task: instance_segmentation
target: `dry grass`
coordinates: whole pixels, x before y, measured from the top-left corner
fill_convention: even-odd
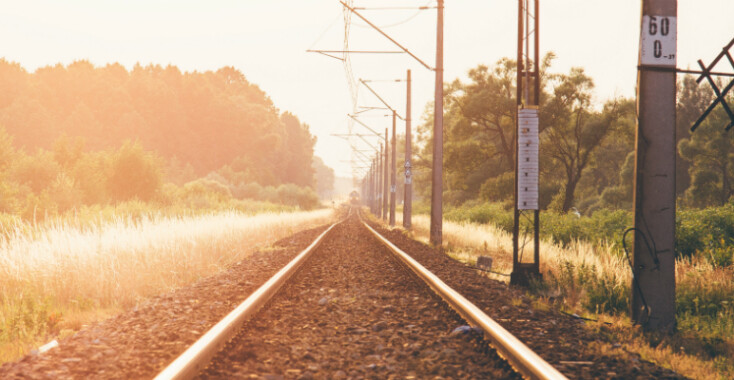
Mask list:
[[[454,257],[464,262],[475,263],[478,256],[483,255],[492,256],[494,260],[493,267],[496,272],[510,273],[512,266],[512,235],[494,226],[465,222],[443,221],[444,243]],[[623,258],[610,253],[609,247],[598,247],[587,242],[575,241],[565,248],[542,239],[540,249],[542,253],[541,272],[559,274],[560,263],[570,262],[578,266],[593,266],[597,268],[598,273],[612,274],[620,282],[629,282],[630,278],[628,266]],[[415,215],[413,219],[414,231],[420,238],[427,239],[429,231],[429,217],[422,215]],[[526,257],[531,258],[532,252],[532,245],[528,243],[525,250]],[[507,281],[506,276],[497,278]]]
[[[614,327],[606,329],[605,333],[613,340],[619,341],[627,351],[637,352],[644,358],[693,378],[724,379],[734,377],[734,317],[728,305],[734,301],[731,296],[734,292],[734,268],[716,268],[703,258],[691,260],[679,260],[676,265],[676,281],[679,331],[673,335],[661,336],[644,333],[637,327],[631,325],[626,315],[592,314],[593,317],[612,322]],[[564,308],[574,312],[588,314],[588,305],[584,311],[583,303],[588,301],[593,290],[579,285],[579,278],[583,272],[600,280],[601,288],[616,289],[616,295],[627,295],[631,278],[629,269],[625,259],[615,254],[611,246],[599,245],[577,241],[563,247],[542,240],[541,245],[541,270],[547,278],[555,279],[551,289],[535,289],[540,297],[559,296]],[[451,256],[468,263],[475,263],[478,256],[488,255],[494,258],[493,271],[510,274],[512,264],[512,238],[510,234],[493,226],[463,222],[443,221],[444,245]],[[413,234],[417,238],[428,242],[430,217],[416,214],[413,218]],[[489,274],[499,280],[508,281],[509,277]],[[614,292],[596,292],[597,299]],[[626,305],[626,300],[618,296],[616,303]],[[528,245],[527,254],[531,254],[532,250]],[[683,308],[691,311],[680,314]]]
[[[327,223],[333,218],[331,209],[275,214],[242,215],[233,211],[202,216],[178,217],[121,218],[80,228],[62,223],[40,227],[19,226],[0,240],[0,362],[11,360],[64,329],[77,329],[85,323],[112,315],[148,297],[177,288],[219,271],[257,249],[300,230]]]

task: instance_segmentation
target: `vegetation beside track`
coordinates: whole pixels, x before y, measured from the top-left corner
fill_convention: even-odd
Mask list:
[[[180,287],[217,272],[242,259],[248,254],[296,231],[326,223],[332,218],[332,210],[299,211],[263,203],[249,202],[247,212],[230,209],[182,213],[173,208],[156,211],[133,202],[115,208],[107,207],[36,223],[10,218],[3,223],[3,232],[0,241],[0,363],[15,359],[53,338],[70,334],[87,324],[115,314],[136,304],[147,297]],[[255,214],[259,206],[262,213]]]
[[[598,211],[590,216],[545,212],[541,214],[541,270],[544,276],[543,281],[534,285],[530,292],[538,301],[538,308],[552,304],[566,311],[612,324],[594,323],[588,324],[645,358],[694,378],[734,378],[734,266],[731,262],[732,244],[734,237],[734,205],[718,208],[681,210],[678,214],[678,257],[676,271],[676,295],[678,330],[672,335],[647,334],[629,323],[628,313],[631,275],[621,244],[621,233],[629,224],[632,216],[626,211]],[[477,205],[446,209],[444,228],[444,239],[448,253],[460,260],[473,264],[481,254],[494,257],[494,271],[507,274],[511,272],[512,257],[511,212],[492,204]],[[414,217],[415,235],[425,238],[428,233],[429,218],[418,214]],[[508,280],[505,276],[489,274],[500,280]]]

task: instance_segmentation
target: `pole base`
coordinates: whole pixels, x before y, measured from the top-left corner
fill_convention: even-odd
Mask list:
[[[542,275],[539,271],[538,264],[517,264],[511,274],[510,281],[510,285],[514,285],[526,287],[530,286],[532,282],[538,282],[542,281]]]

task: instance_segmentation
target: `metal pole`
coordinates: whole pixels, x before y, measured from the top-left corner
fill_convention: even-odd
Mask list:
[[[513,227],[513,269],[510,280],[510,284],[529,285],[532,278],[541,279],[539,268],[539,234],[540,224],[538,207],[529,208],[524,204],[521,211],[520,202],[520,188],[521,176],[530,174],[527,167],[521,170],[520,157],[521,124],[520,113],[525,112],[525,124],[528,114],[537,116],[540,92],[539,75],[539,0],[518,0],[518,17],[517,89],[517,111],[515,135],[514,160],[515,179],[514,190],[515,203]],[[524,213],[528,213],[532,210],[534,219],[533,230],[533,262],[524,262],[520,249],[519,241],[520,229],[520,219]],[[534,34],[533,43],[533,50],[534,56],[532,62],[533,69],[531,74],[531,61],[530,56],[531,34]],[[537,183],[531,186],[526,177],[523,182],[530,186],[537,187]],[[527,150],[524,154],[526,160],[530,160]],[[531,18],[533,23],[532,33],[530,28]],[[534,8],[531,16],[531,3]],[[531,88],[531,78],[534,82]],[[524,189],[526,196],[528,188]]]
[[[377,203],[376,214],[378,218],[382,218],[382,194],[383,174],[382,176],[383,170],[383,146],[380,142],[380,153],[378,157],[378,166],[377,173],[378,179],[377,186],[378,184],[377,191]]]
[[[377,207],[378,202],[377,198],[378,178],[378,163],[377,156],[373,161],[373,169],[372,173],[373,179],[372,198],[373,202],[372,213],[377,216],[378,205]]]
[[[517,206],[518,198],[518,183],[517,179],[518,175],[517,159],[518,151],[518,132],[515,128],[515,140],[513,164],[515,173],[514,190],[514,203],[513,234],[513,273],[518,273],[520,269],[519,266],[519,231],[520,213]],[[524,7],[523,0],[518,0],[518,34],[517,57],[517,73],[516,96],[517,106],[518,110],[522,104],[523,86],[522,82],[523,64],[522,54],[523,44],[523,19]]]
[[[412,165],[411,161],[412,151],[411,120],[411,71],[407,69],[407,101],[406,110],[405,157],[405,173],[404,194],[403,217],[403,227],[407,229],[411,229],[412,221]]]
[[[378,165],[376,157],[373,162],[373,173],[372,171],[373,181],[372,197],[373,201],[373,214],[377,215],[377,188],[378,184],[377,179],[377,175]]]
[[[443,28],[444,0],[438,0],[437,13],[437,39],[435,77],[434,118],[433,143],[433,159],[432,182],[431,207],[430,236],[430,243],[439,247],[442,243],[442,193],[443,141]]]
[[[370,207],[370,211],[374,214],[375,210],[374,193],[374,173],[375,163],[373,159],[371,166],[371,168],[369,174],[370,181],[369,186],[370,186],[369,193]]]
[[[675,217],[676,213],[675,176],[676,136],[675,132],[676,112],[676,75],[675,71],[677,0],[643,0],[642,5],[641,41],[639,59],[637,106],[638,119],[636,140],[634,209],[636,234],[634,240],[633,265],[634,283],[632,288],[631,309],[632,320],[651,330],[669,331],[675,328]],[[672,70],[647,70],[651,67],[669,66]]]
[[[535,0],[534,5],[534,58],[534,103],[536,106],[540,106],[540,86],[539,57],[539,0]],[[535,269],[539,274],[539,260],[540,262],[539,254],[540,244],[539,239],[540,221],[539,216],[540,210],[538,209],[534,210],[534,257]]]
[[[396,159],[397,153],[396,148],[397,144],[396,137],[396,124],[397,114],[393,109],[392,120],[392,147],[390,168],[391,174],[390,199],[390,208],[389,223],[391,227],[395,227],[396,213],[396,198],[397,176]]]
[[[388,217],[388,198],[389,176],[388,167],[389,163],[388,142],[389,142],[388,135],[388,128],[385,128],[385,147],[383,163],[384,170],[383,191],[383,202],[382,219],[387,221]]]

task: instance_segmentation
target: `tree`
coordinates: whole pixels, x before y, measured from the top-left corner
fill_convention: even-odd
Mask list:
[[[722,107],[717,107],[689,138],[681,140],[678,146],[678,150],[682,158],[690,163],[689,173],[691,178],[691,184],[685,193],[685,201],[693,206],[700,207],[725,204],[733,194],[732,181],[734,177],[734,136],[723,128],[729,123],[729,119]]]
[[[706,85],[701,86],[696,82],[696,78],[691,75],[685,75],[678,81],[677,86],[676,127],[676,144],[678,145],[682,140],[691,138],[690,126],[698,119],[713,100],[713,92],[710,86]],[[676,155],[676,194],[682,197],[691,184],[690,162],[681,156],[679,150]]]
[[[0,122],[14,138],[15,145],[31,152],[39,148],[52,149],[55,139],[65,134],[69,139],[84,138],[88,150],[100,150],[120,147],[127,140],[137,141],[147,150],[153,151],[167,159],[177,158],[182,166],[191,165],[199,177],[228,165],[234,167],[234,161],[247,162],[249,166],[243,170],[250,179],[266,185],[292,183],[302,186],[314,186],[311,164],[315,140],[308,127],[290,113],[280,113],[266,93],[246,79],[243,73],[230,66],[214,71],[182,73],[176,66],[136,65],[129,71],[119,63],[96,67],[87,61],[78,61],[66,66],[59,64],[40,68],[32,73],[26,72],[20,65],[0,59],[0,82],[4,91],[0,95]]]
[[[564,178],[562,199],[560,208],[563,213],[568,212],[574,204],[576,188],[585,170],[591,161],[595,151],[615,128],[626,107],[622,106],[618,100],[607,102],[602,112],[594,112],[591,106],[591,91],[594,86],[592,79],[585,74],[582,68],[572,68],[568,75],[559,75],[555,77],[556,83],[553,90],[553,96],[546,107],[555,115],[554,120],[546,127],[542,136],[541,151],[558,166]]]
[[[280,150],[281,158],[284,162],[284,167],[280,177],[281,183],[291,183],[300,186],[314,187],[314,177],[315,171],[312,165],[313,150],[316,140],[309,132],[309,128],[306,124],[302,124],[293,114],[286,112],[281,115],[281,122],[283,123],[285,134],[285,139],[281,152]]]
[[[334,185],[334,170],[326,165],[321,158],[317,156],[313,156],[312,166],[315,172],[315,177],[314,181],[316,185],[317,192],[321,198],[326,198],[333,193]]]
[[[160,165],[157,158],[149,152],[145,152],[139,143],[134,143],[126,142],[116,153],[112,160],[110,167],[110,174],[108,178],[107,185],[108,191],[113,200],[118,201],[124,201],[134,199],[145,201],[151,200],[160,188],[162,181],[162,177]]]

